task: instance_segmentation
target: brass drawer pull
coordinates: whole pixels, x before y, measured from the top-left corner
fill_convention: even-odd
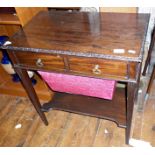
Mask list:
[[[94,74],[101,74],[101,70],[99,68],[100,66],[98,64],[96,65],[95,66],[92,70]]]
[[[44,65],[41,59],[39,57],[36,62],[36,65],[39,67],[43,67]]]

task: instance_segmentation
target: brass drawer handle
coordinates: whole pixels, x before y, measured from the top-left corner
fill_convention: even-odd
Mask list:
[[[39,57],[36,62],[36,65],[39,67],[43,67],[44,65],[41,59]]]
[[[99,68],[100,66],[98,64],[96,65],[95,66],[92,70],[94,74],[101,74],[101,70]]]

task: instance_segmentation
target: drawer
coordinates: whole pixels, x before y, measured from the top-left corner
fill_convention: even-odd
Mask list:
[[[70,70],[71,72],[85,74],[83,75],[88,75],[102,77],[113,77],[117,79],[119,78],[120,77],[123,79],[127,79],[127,65],[126,63],[122,61],[110,60],[91,58],[84,58],[78,57],[80,58],[71,57],[69,58]],[[116,78],[117,76],[118,78]]]
[[[58,55],[44,54],[40,53],[26,52],[17,52],[16,50],[15,54],[17,58],[18,64],[19,65],[23,67],[26,67],[39,70],[39,69],[42,70],[64,70],[64,64],[63,57],[62,57]]]

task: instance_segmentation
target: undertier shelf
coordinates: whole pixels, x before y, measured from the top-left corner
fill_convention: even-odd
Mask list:
[[[116,88],[116,90],[114,96],[112,100],[107,100],[99,98],[94,97],[90,97],[81,95],[75,95],[64,93],[55,92],[55,93],[51,101],[47,103],[46,103],[42,106],[42,110],[44,111],[48,111],[52,109],[54,109],[66,111],[80,114],[92,116],[100,118],[102,118],[113,121],[120,127],[122,127],[126,128],[126,99],[125,94],[126,96],[125,89],[126,88]]]

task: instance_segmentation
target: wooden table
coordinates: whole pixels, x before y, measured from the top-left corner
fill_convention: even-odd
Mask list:
[[[8,46],[3,46],[2,48],[7,49],[9,55],[11,59],[16,72],[18,73],[26,90],[28,95],[40,117],[47,126],[48,124],[44,112],[52,108],[87,115],[93,116],[110,120],[116,122],[119,127],[124,127],[126,130],[126,143],[129,143],[131,125],[133,109],[136,98],[141,71],[141,67],[143,56],[144,43],[149,19],[149,14],[98,13],[87,13],[53,12],[41,12],[36,16],[21,30],[13,36],[10,40],[12,44]],[[96,98],[77,95],[72,95],[65,93],[61,93],[55,92],[55,94],[51,101],[41,106],[30,80],[27,74],[26,70],[38,70],[83,76],[106,79],[111,79],[122,82],[126,84],[126,88],[117,88],[114,97],[112,101]]]

